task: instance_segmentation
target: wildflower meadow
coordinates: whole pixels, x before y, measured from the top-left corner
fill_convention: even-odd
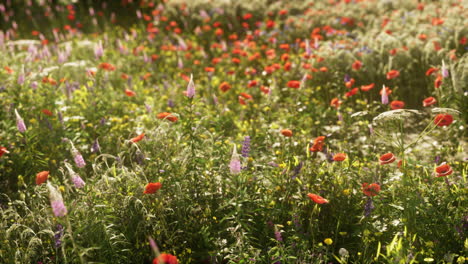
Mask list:
[[[74,263],[230,264],[239,263],[304,264],[321,263],[468,263],[468,146],[467,142],[468,96],[468,1],[461,0],[126,0],[2,0],[0,10],[0,263],[33,264]]]

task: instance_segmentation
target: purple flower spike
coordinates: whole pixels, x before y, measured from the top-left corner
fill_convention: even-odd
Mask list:
[[[15,112],[16,118],[17,128],[20,133],[24,133],[27,129],[23,119],[22,118],[19,114],[15,108]]]

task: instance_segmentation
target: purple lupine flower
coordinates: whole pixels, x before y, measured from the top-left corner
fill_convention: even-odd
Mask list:
[[[67,211],[67,210],[64,204],[63,200],[54,200],[56,201],[51,201],[51,206],[53,210],[54,215],[57,217],[62,217],[66,215]]]
[[[234,145],[233,151],[229,167],[230,167],[230,170],[231,174],[239,174],[241,171],[241,165],[238,153],[237,152],[236,145]]]
[[[16,121],[17,127],[17,128],[20,133],[24,133],[27,129],[23,119],[22,118],[19,114],[15,108]]]
[[[30,87],[34,90],[37,89],[38,85],[39,84],[35,81],[34,81],[30,83]]]
[[[18,77],[17,82],[19,85],[23,85],[25,80],[25,77],[24,72],[22,73],[20,73]]]
[[[344,79],[344,81],[345,83],[350,81],[351,79],[351,77],[347,74],[345,74]]]
[[[84,187],[85,183],[82,179],[71,167],[71,165],[66,162],[65,161],[65,165],[68,170],[70,177],[72,182],[76,188],[80,188]]]
[[[149,244],[151,248],[155,253],[159,252],[157,245],[153,238],[149,237]]]
[[[179,58],[178,61],[178,67],[179,69],[183,69],[184,68],[184,64],[182,60]]]
[[[442,60],[442,67],[441,71],[442,73],[442,77],[445,78],[449,77],[449,71],[445,64],[444,60]]]
[[[190,80],[188,84],[186,92],[187,92],[187,97],[189,98],[193,98],[195,95],[195,86],[193,80],[193,75],[191,74]]]
[[[381,91],[381,100],[382,104],[386,105],[387,104],[389,103],[388,95],[386,89],[385,85],[384,85]]]
[[[103,46],[102,47],[102,42],[100,41],[96,44],[95,44],[94,48],[94,52],[96,59],[98,59],[102,57],[104,53]]]
[[[71,141],[69,141],[72,147],[71,152],[72,155],[74,159],[75,163],[78,168],[82,168],[85,167],[86,164],[82,156],[78,150],[76,149]]]
[[[56,231],[54,236],[55,244],[54,242],[55,248],[59,248],[60,247],[62,243],[61,239],[64,233],[64,229],[62,225],[61,224],[57,224],[57,231]]]
[[[71,179],[71,180],[76,188],[80,188],[84,187],[85,183],[81,177],[77,174],[74,175],[76,176],[72,176]]]
[[[282,242],[283,240],[282,236],[280,231],[276,230],[275,233],[275,238],[277,241]]]
[[[305,50],[307,55],[311,55],[311,52],[310,43],[308,39],[305,39],[305,45],[306,43],[305,48]]]
[[[95,153],[100,152],[100,146],[97,138],[96,138],[93,143],[91,150],[92,153]]]
[[[279,165],[273,161],[270,161],[269,163],[268,161],[268,165],[274,167],[279,167]]]
[[[167,105],[171,108],[173,108],[175,105],[174,101],[172,99],[168,99]]]
[[[366,202],[364,210],[364,213],[365,217],[369,217],[372,211],[375,207],[374,207],[372,199],[369,197]]]
[[[293,173],[291,177],[293,179],[295,179],[297,177],[301,170],[303,166],[303,162],[302,161],[293,169]]]
[[[374,130],[372,125],[370,124],[368,125],[369,129],[369,132],[372,136],[374,134]]]
[[[62,217],[66,215],[67,213],[67,209],[64,204],[62,196],[56,188],[52,186],[50,182],[48,182],[47,185],[49,192],[50,201],[53,212],[53,214],[57,217]]]
[[[250,148],[250,144],[251,140],[250,136],[245,136],[242,146],[241,154],[242,152],[242,157],[247,158],[249,156]]]
[[[151,113],[152,109],[153,108],[149,105],[145,103],[145,108],[148,113]]]

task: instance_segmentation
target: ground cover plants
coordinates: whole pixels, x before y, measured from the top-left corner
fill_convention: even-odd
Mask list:
[[[468,103],[467,6],[463,1],[379,1],[373,0],[269,1],[76,1],[1,1],[0,53],[0,263],[464,263],[468,257],[467,132]]]

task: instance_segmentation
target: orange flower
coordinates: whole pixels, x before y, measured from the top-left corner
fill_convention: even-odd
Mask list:
[[[287,86],[287,87],[296,89],[300,88],[300,83],[301,85],[300,81],[294,80],[290,80],[292,81],[288,81]]]
[[[367,183],[363,183],[362,186],[363,193],[367,196],[376,196],[380,191],[380,185],[376,183],[369,184]]]
[[[347,157],[348,156],[344,153],[338,153],[334,155],[333,158],[334,161],[344,161]]]
[[[46,182],[48,178],[49,174],[49,171],[42,171],[38,173],[37,172],[36,179],[36,184],[39,185],[40,185]]]
[[[437,167],[436,166],[435,172],[437,173],[436,177],[440,177],[447,176],[453,173],[453,171],[449,165],[444,162],[443,164]]]
[[[107,71],[113,71],[115,70],[115,66],[114,66],[111,64],[106,62],[102,62],[104,63],[99,64],[98,68],[103,69]]]
[[[9,67],[8,66],[4,66],[5,71],[9,74],[13,74],[14,72],[14,70],[13,70]]]
[[[9,153],[9,152],[6,147],[0,147],[0,157],[2,157],[5,153]]]
[[[356,94],[359,90],[360,89],[356,87],[354,88],[350,91],[346,92],[345,95],[346,97],[350,97]]]
[[[270,93],[270,89],[269,88],[265,86],[261,86],[260,89],[264,94],[269,94]]]
[[[357,71],[362,67],[362,62],[358,60],[357,59],[354,63],[353,61],[352,68]]]
[[[314,202],[318,204],[324,204],[329,203],[329,201],[320,196],[316,194],[308,193],[307,196]]]
[[[405,104],[403,101],[398,101],[394,100],[396,101],[392,101],[390,104],[392,110],[395,110],[404,108]]]
[[[435,80],[434,83],[435,88],[440,88],[440,87],[442,84],[442,75],[439,74]]]
[[[338,109],[341,103],[341,101],[337,98],[333,98],[330,103],[331,106],[336,108]]]
[[[225,82],[224,82],[220,84],[219,89],[223,92],[227,92],[230,88],[231,90],[231,85],[229,83]]]
[[[160,119],[166,119],[172,122],[176,122],[178,120],[177,116],[176,116],[171,113],[166,112],[162,112],[162,113],[157,114],[157,118]]]
[[[132,142],[135,143],[140,141],[144,138],[145,134],[143,133],[129,140]]]
[[[438,69],[433,67],[429,68],[426,72],[425,75],[428,76],[432,75],[433,73],[438,71]]]
[[[374,88],[375,84],[373,83],[372,83],[368,85],[363,85],[361,86],[361,90],[366,92]]]
[[[128,89],[125,89],[125,94],[130,97],[132,97],[136,95],[137,94],[133,91]]]
[[[425,107],[433,105],[437,103],[436,99],[433,97],[429,97],[423,100],[423,106]]]
[[[310,149],[310,151],[314,152],[318,152],[323,150],[324,141],[326,137],[324,136],[319,136],[314,140],[313,145]]]
[[[163,185],[159,182],[153,183],[149,182],[145,187],[144,194],[153,194],[157,192],[162,186]]]
[[[386,74],[386,78],[389,80],[392,79],[397,78],[400,74],[398,70],[391,70]]]
[[[390,153],[383,154],[379,159],[380,166],[381,165],[388,164],[393,162],[397,159],[396,158],[393,153],[389,152]]]
[[[283,129],[282,131],[281,129],[281,134],[286,137],[292,137],[293,133],[292,130],[288,129]]]
[[[435,117],[434,122],[437,126],[446,126],[450,125],[453,121],[453,119],[452,115],[448,114],[439,114]]]
[[[351,89],[355,82],[354,78],[351,78],[350,80],[345,83],[346,88]]]
[[[387,96],[391,94],[392,92],[392,90],[388,87],[385,86],[385,89]],[[383,91],[383,90],[384,89],[380,90],[379,94],[382,95]]]
[[[178,264],[178,260],[177,257],[170,254],[162,253],[157,258],[153,259],[153,260],[152,264]]]
[[[50,110],[46,109],[42,109],[41,112],[48,116],[53,116],[53,114]]]

